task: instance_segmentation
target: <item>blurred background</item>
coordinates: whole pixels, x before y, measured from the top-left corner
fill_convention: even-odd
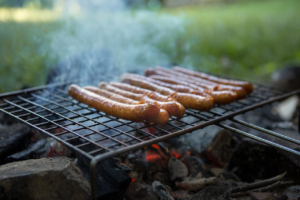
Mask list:
[[[81,78],[88,78],[90,73],[95,74],[113,70],[128,71],[161,65],[171,65],[176,64],[187,68],[218,73],[254,81],[269,82],[274,71],[289,65],[300,65],[300,0],[113,0],[109,1],[99,0],[82,1],[62,0],[0,0],[0,93],[46,84],[48,74],[54,71],[59,76],[50,81],[64,81],[67,74],[73,73]]]

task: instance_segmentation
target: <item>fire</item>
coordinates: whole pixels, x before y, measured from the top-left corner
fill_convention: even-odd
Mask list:
[[[132,178],[132,182],[135,182],[136,180],[136,178]]]

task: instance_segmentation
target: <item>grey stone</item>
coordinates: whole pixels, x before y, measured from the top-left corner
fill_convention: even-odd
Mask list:
[[[72,161],[72,160],[66,157],[58,157],[54,158],[46,158],[22,161],[7,164],[0,166],[0,200],[10,200],[14,199],[31,200],[62,200],[66,199],[79,200],[85,200],[90,199],[90,184],[84,177],[80,170]]]

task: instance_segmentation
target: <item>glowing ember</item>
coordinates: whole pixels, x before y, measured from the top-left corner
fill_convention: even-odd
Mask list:
[[[177,158],[177,159],[181,156],[175,151],[171,151],[171,156]]]
[[[159,154],[158,154],[152,151],[147,151],[146,154],[146,160],[149,162],[154,162],[162,158],[161,157]]]

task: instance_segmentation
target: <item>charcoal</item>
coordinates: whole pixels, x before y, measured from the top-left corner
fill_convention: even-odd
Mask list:
[[[153,176],[153,180],[159,181],[163,183],[167,183],[169,179],[168,176],[168,174],[164,172],[156,172]]]
[[[259,192],[250,192],[250,195],[256,200],[287,200],[288,197],[284,194],[273,193]]]
[[[173,191],[169,191],[170,195],[176,200],[190,200],[191,196],[192,197],[191,193],[187,190],[183,189],[178,189],[180,190]]]
[[[186,179],[180,182],[176,182],[176,186],[180,187],[181,188],[186,189],[190,191],[197,191],[209,185],[211,185],[216,184],[219,180],[215,177],[211,177],[209,178],[202,178],[190,179]]]
[[[0,125],[0,165],[2,162],[3,164],[6,157],[13,154],[23,150],[24,149],[28,146],[32,133],[29,127],[25,125],[21,124],[13,124],[15,125],[8,126],[4,125]]]
[[[130,200],[142,200],[140,199],[147,200],[159,200],[158,196],[156,194],[152,188],[152,187],[141,181],[133,181],[135,182],[131,182],[124,196]]]
[[[30,159],[34,159],[44,157],[49,153],[50,149],[50,145],[47,140],[48,139],[43,139],[31,145],[26,149],[22,151],[9,156],[5,159],[6,164],[7,163],[16,161],[20,161]]]
[[[0,166],[0,187],[2,191],[0,193],[0,200],[32,199],[55,200],[71,199],[74,200],[89,200],[91,197],[90,190],[91,190],[89,182],[84,177],[82,173],[78,167],[76,167],[72,160],[66,157],[58,157],[54,158],[45,158],[22,161],[10,163]]]
[[[174,199],[169,193],[168,189],[158,181],[155,181],[152,183],[152,187],[154,191],[159,197],[160,200],[174,200]]]
[[[223,167],[227,167],[234,152],[233,137],[233,136],[229,131],[225,130],[221,130],[221,131],[217,133],[213,140],[207,147],[205,152],[206,156],[210,161],[219,166]]]
[[[226,191],[231,188],[234,187],[238,186],[238,183],[237,183],[233,181],[223,181],[225,182],[220,182],[215,185],[213,185],[205,187],[199,191],[199,192],[192,196],[190,200],[224,200],[223,195],[225,192]]]
[[[285,176],[287,180],[293,180],[298,183],[300,181],[295,177],[300,177],[300,172],[299,170],[300,164],[297,157],[290,153],[279,150],[271,146],[260,143],[248,138],[244,138],[237,148],[228,167],[229,171],[233,171],[242,181],[247,182],[253,182],[257,179],[266,179],[270,177],[273,177],[284,172],[288,172]]]
[[[207,178],[213,176],[209,169],[204,162],[203,162],[201,158],[194,156],[184,156],[186,157],[182,158],[182,162],[187,166],[189,173],[191,177],[195,177],[200,173],[203,175],[201,176]]]
[[[292,200],[294,199],[298,200],[300,196],[300,185],[294,185],[296,186],[291,186],[287,188],[282,192],[285,194],[290,198],[288,199],[292,199]]]
[[[97,178],[98,196],[99,199],[108,199],[106,200],[113,199],[120,199],[125,192],[129,185],[131,181],[131,176],[130,178],[129,173],[126,169],[125,171],[123,166],[120,167],[113,158],[109,158],[100,162],[97,166],[97,176],[100,178]],[[87,158],[81,155],[78,155],[78,166],[83,172],[85,177],[89,180],[90,180],[90,170],[89,166],[90,162]]]
[[[213,173],[213,175],[218,177],[219,178],[223,180],[228,180],[241,181],[238,176],[237,176],[232,172],[230,172],[223,168],[213,168],[209,170]]]
[[[185,164],[183,163],[179,160],[174,157],[171,157],[169,160],[168,164],[169,176],[171,181],[175,181],[174,180],[183,178],[187,176],[188,174],[188,170]]]

